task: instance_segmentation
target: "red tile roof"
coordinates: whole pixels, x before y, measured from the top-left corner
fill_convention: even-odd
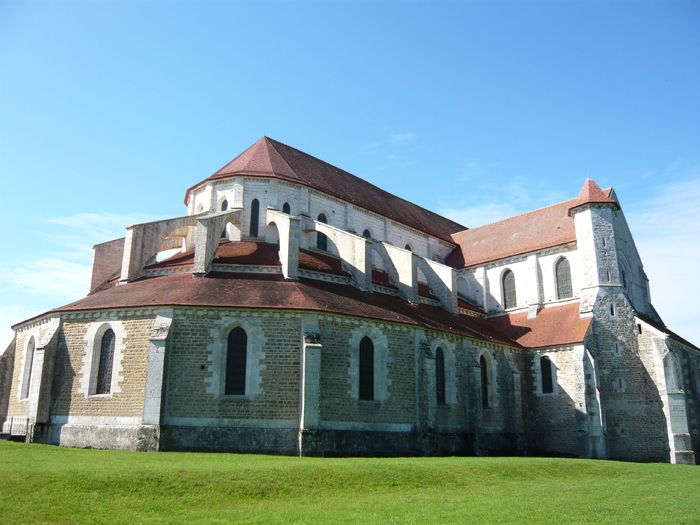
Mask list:
[[[587,179],[578,197],[496,222],[457,233],[451,236],[458,245],[446,260],[446,264],[455,268],[467,267],[564,244],[575,241],[576,237],[574,221],[570,213],[571,209],[589,203],[610,203],[619,207],[616,201],[608,197],[612,189],[601,190],[592,179]]]
[[[585,204],[600,203],[611,204],[619,209],[619,204],[608,196],[610,192],[609,190],[605,191],[601,190],[597,184],[593,180],[589,178],[585,183],[579,195],[571,209],[574,209]]]
[[[212,264],[232,264],[249,265],[280,266],[279,255],[279,245],[261,242],[245,241],[238,242],[226,242],[219,244],[217,255]],[[342,262],[338,257],[309,250],[299,250],[299,268],[342,275],[349,275],[349,273],[342,269]],[[145,269],[166,268],[192,264],[194,257],[194,251],[190,250],[175,255],[169,258],[149,266]]]
[[[578,302],[565,305],[543,308],[534,319],[527,319],[527,312],[517,313],[495,317],[488,320],[496,327],[524,347],[529,348],[535,348],[579,343],[583,342],[589,326],[592,319],[580,319]]]
[[[213,175],[187,190],[185,198],[185,203],[192,190],[210,181],[228,178],[239,175],[254,177],[272,177],[292,182],[313,188],[403,224],[452,243],[451,234],[464,230],[464,226],[389,193],[351,174],[303,152],[267,137],[264,137],[257,142]]]
[[[572,242],[576,240],[574,221],[567,213],[576,199],[570,200],[479,227],[470,229],[453,235],[453,239],[458,245],[446,260],[446,264],[455,268],[462,268]]]
[[[368,294],[348,285],[302,278],[298,282],[284,281],[281,275],[254,275],[223,272],[212,272],[205,277],[198,278],[186,273],[145,278],[112,288],[51,311],[51,313],[120,308],[182,306],[196,307],[259,308],[263,309],[272,308],[319,311],[409,324],[513,346],[518,346],[485,319],[464,315],[452,315],[439,308],[423,304],[415,306],[397,297],[379,293]]]

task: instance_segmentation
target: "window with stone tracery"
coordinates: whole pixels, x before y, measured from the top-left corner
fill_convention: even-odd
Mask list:
[[[503,275],[502,279],[503,289],[503,298],[504,308],[507,309],[515,308],[517,305],[516,291],[515,278],[513,272],[510,270],[506,270]]]
[[[115,347],[115,332],[111,329],[109,329],[103,334],[100,346],[100,353],[95,390],[95,394],[109,394],[111,391],[111,387]]]
[[[561,257],[556,263],[555,268],[557,292],[557,299],[562,299],[571,298],[573,294],[571,274],[570,263],[565,257]]]

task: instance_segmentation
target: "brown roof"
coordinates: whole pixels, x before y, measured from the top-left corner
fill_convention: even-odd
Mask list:
[[[612,189],[601,190],[592,179],[587,179],[578,197],[496,222],[457,233],[451,236],[458,245],[446,260],[446,264],[455,268],[462,268],[539,250],[572,242],[576,240],[575,224],[569,210],[587,203],[611,203],[618,207],[617,202],[608,197]]]
[[[145,278],[112,288],[51,311],[50,313],[120,308],[172,306],[246,308],[270,308],[312,310],[409,324],[513,346],[518,346],[485,319],[462,315],[452,315],[439,308],[423,304],[415,306],[397,297],[379,293],[371,294],[358,290],[354,286],[302,278],[298,281],[285,281],[281,275],[254,275],[225,272],[211,272],[206,277],[198,278],[186,273],[181,273]]]
[[[517,313],[495,317],[488,320],[496,327],[524,347],[529,348],[534,348],[582,343],[592,319],[580,319],[579,306],[578,302],[565,305],[547,308],[540,311],[535,318],[527,319],[527,312]]]
[[[239,175],[277,178],[313,188],[418,230],[450,242],[452,234],[466,229],[464,226],[398,197],[379,188],[362,179],[303,152],[267,137],[263,137],[257,142],[213,175],[187,190],[185,198],[186,203],[190,191],[210,181],[228,178]]]
[[[572,210],[578,207],[586,204],[599,203],[611,204],[619,209],[619,204],[614,200],[609,197],[610,190],[601,190],[597,184],[593,180],[589,178],[585,183],[579,195],[571,209]]]
[[[446,260],[446,264],[455,268],[467,267],[516,255],[530,252],[575,241],[576,237],[573,218],[567,213],[576,200],[570,200],[479,227],[470,229],[453,235],[453,239],[458,245]]]
[[[280,266],[279,255],[279,245],[261,242],[245,241],[238,242],[226,242],[219,244],[217,255],[212,264],[232,264],[249,265]],[[299,268],[342,275],[349,275],[349,273],[342,269],[342,262],[338,257],[309,250],[299,249]],[[192,264],[194,259],[194,249],[174,255],[167,259],[146,267],[146,269],[166,268]]]

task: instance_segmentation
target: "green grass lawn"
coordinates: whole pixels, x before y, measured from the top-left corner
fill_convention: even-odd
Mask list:
[[[0,524],[51,523],[92,524],[214,523],[505,523],[609,523],[700,524],[700,466],[640,464],[584,460],[528,458],[447,458],[327,459],[223,454],[175,453],[144,453],[71,449],[0,441]]]

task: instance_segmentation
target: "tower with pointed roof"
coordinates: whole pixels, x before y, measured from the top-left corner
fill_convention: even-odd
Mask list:
[[[328,163],[265,136],[218,171],[185,192],[186,215],[128,227],[124,238],[96,245],[90,292],[85,298],[14,325],[16,338],[0,362],[0,433],[13,439],[86,447],[146,450],[209,450],[307,455],[377,455],[532,454],[689,463],[700,457],[700,349],[667,329],[651,304],[648,282],[616,195],[588,179],[577,198],[472,229],[402,199]]]

